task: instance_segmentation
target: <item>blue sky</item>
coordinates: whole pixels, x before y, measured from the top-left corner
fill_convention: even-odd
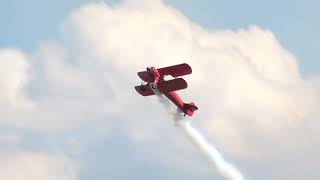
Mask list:
[[[313,73],[320,71],[320,56],[318,52],[318,43],[320,40],[320,24],[318,18],[320,15],[318,9],[320,2],[315,0],[297,1],[278,1],[274,0],[266,1],[242,1],[228,0],[224,1],[210,0],[202,0],[198,1],[186,0],[165,0],[166,3],[179,9],[190,19],[210,29],[233,29],[246,28],[251,25],[257,25],[264,28],[270,29],[276,36],[283,46],[296,56],[299,60],[302,73],[307,76]],[[0,31],[0,47],[17,47],[29,51],[35,48],[40,41],[59,36],[59,27],[61,23],[70,12],[83,4],[93,1],[83,0],[68,0],[46,1],[36,0],[24,1],[13,0],[2,2],[0,8],[0,21],[3,25]],[[115,0],[109,0],[105,2],[112,3],[118,2]]]

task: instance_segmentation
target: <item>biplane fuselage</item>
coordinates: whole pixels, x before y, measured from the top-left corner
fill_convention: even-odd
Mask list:
[[[135,88],[137,92],[143,96],[147,96],[154,95],[158,92],[163,94],[169,99],[185,114],[189,116],[193,115],[194,111],[198,109],[193,102],[189,103],[185,103],[179,95],[175,91],[187,88],[187,84],[185,80],[181,78],[177,78],[175,77],[191,74],[192,71],[190,66],[186,64],[182,64],[163,68],[157,69],[153,67],[148,67],[146,71],[138,72],[138,76],[147,83],[146,85],[136,86]],[[176,79],[170,80],[165,80],[164,77],[166,75],[170,75]]]

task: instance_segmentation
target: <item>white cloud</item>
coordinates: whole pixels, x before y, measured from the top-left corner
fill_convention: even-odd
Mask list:
[[[69,160],[63,157],[55,156],[48,156],[47,154],[27,152],[20,152],[18,153],[13,153],[1,154],[0,159],[0,167],[1,171],[0,176],[1,179],[19,180],[23,179],[30,180],[76,180],[76,175],[75,171],[74,166]]]
[[[295,57],[282,47],[271,32],[255,26],[237,31],[227,31],[223,30],[209,31],[191,22],[175,10],[161,5],[153,8],[138,8],[130,6],[120,6],[116,8],[111,8],[103,4],[93,4],[84,7],[73,13],[65,23],[62,29],[67,37],[71,37],[74,51],[82,52],[80,56],[90,57],[87,63],[96,64],[114,76],[116,87],[122,93],[127,94],[137,71],[149,65],[165,66],[186,61],[194,68],[194,74],[188,78],[190,87],[185,94],[196,100],[201,107],[197,115],[201,122],[206,125],[208,132],[229,149],[237,154],[237,147],[233,146],[226,132],[232,133],[240,142],[244,142],[242,132],[246,123],[256,129],[252,133],[264,132],[266,136],[278,136],[282,129],[290,127],[293,121],[303,119],[316,108],[316,102],[314,98],[316,93],[312,83],[301,78]],[[243,144],[243,146],[257,146],[254,144]]]
[[[0,80],[1,95],[0,98],[2,103],[6,103],[6,107],[10,106],[11,107],[17,109],[23,109],[30,105],[30,102],[26,98],[24,94],[24,87],[28,81],[30,77],[30,73],[28,72],[29,68],[29,64],[27,63],[27,59],[26,55],[22,52],[18,50],[6,49],[0,49],[0,57],[1,61],[0,72],[1,73]]]
[[[21,180],[21,179],[34,180],[75,180],[77,177],[78,167],[75,161],[64,155],[62,151],[55,152],[52,150],[46,151],[38,149],[37,151],[37,146],[39,146],[40,142],[33,142],[32,138],[26,136],[27,134],[22,131],[18,131],[13,129],[6,129],[1,126],[0,141],[0,179]],[[42,149],[46,149],[48,147],[42,147]]]

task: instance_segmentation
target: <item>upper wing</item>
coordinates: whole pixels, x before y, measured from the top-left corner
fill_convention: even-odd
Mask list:
[[[144,96],[148,96],[155,95],[154,91],[148,86],[150,85],[143,85],[139,86],[135,86],[136,91],[141,95]]]
[[[146,71],[142,71],[137,73],[140,78],[144,81],[146,82],[150,82],[154,80],[153,79],[149,77],[148,73]]]
[[[158,87],[159,89],[164,91],[166,92],[170,92],[179,90],[187,88],[187,86],[188,86],[186,81],[185,80],[181,78],[179,78],[175,79],[166,81],[159,82]]]
[[[176,65],[163,68],[158,69],[158,70],[161,75],[162,76],[166,75],[170,75],[174,77],[182,76],[185,75],[190,74],[192,73],[192,69],[191,68],[188,64],[184,63],[182,64]]]

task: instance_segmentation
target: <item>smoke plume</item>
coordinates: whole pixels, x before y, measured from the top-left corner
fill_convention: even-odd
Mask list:
[[[213,145],[209,143],[199,131],[193,127],[191,125],[189,121],[184,120],[179,123],[182,128],[186,134],[190,139],[209,159],[214,165],[217,170],[221,176],[228,180],[244,180],[244,178],[240,171],[234,166],[230,163],[225,160],[222,155]]]
[[[205,138],[198,130],[191,126],[190,122],[186,120],[183,120],[183,118],[179,109],[175,111],[172,111],[171,106],[171,105],[168,99],[164,97],[161,93],[156,90],[154,90],[159,102],[163,105],[167,112],[172,116],[175,121],[183,130],[189,138],[203,153],[213,164],[221,176],[228,180],[244,180],[244,178],[240,171],[230,163],[226,161],[223,157],[223,156],[213,145],[208,142]]]

